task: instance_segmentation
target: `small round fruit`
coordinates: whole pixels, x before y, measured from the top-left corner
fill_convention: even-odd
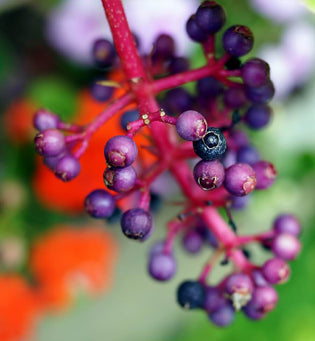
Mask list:
[[[122,231],[126,237],[132,239],[141,241],[150,233],[153,228],[153,224],[152,217],[149,212],[140,208],[134,208],[124,212],[121,218],[121,225]]]
[[[195,165],[193,172],[195,181],[202,189],[207,190],[213,190],[221,186],[224,180],[225,175],[225,171],[223,166],[221,162],[217,160],[211,161],[204,161],[202,160]]]

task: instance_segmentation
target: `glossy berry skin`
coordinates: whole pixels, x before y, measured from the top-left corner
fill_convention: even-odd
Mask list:
[[[196,111],[192,110],[188,110],[180,114],[176,122],[176,128],[177,132],[184,140],[191,141],[196,141],[202,138],[206,134],[207,128],[207,124],[206,120],[203,115]]]
[[[204,1],[199,7],[196,13],[196,21],[198,26],[205,32],[209,34],[213,34],[219,31],[223,27],[225,23],[226,17],[224,10],[221,6],[214,1]]]
[[[65,149],[61,152],[61,153],[55,156],[44,156],[43,159],[44,164],[50,169],[50,170],[55,171],[57,165],[59,160],[65,156],[65,155],[69,155],[71,154],[69,150]]]
[[[200,27],[197,23],[195,15],[192,15],[188,20],[186,24],[186,30],[188,35],[193,41],[197,42],[201,42],[201,43],[207,40],[208,36],[208,34],[203,30]]]
[[[196,254],[202,249],[203,243],[203,239],[201,235],[196,231],[192,230],[186,232],[182,240],[182,244],[185,250],[190,253],[192,254]]]
[[[251,165],[259,161],[260,159],[260,155],[258,151],[255,147],[251,146],[246,146],[241,148],[240,148],[237,153],[237,162],[241,163],[245,163]]]
[[[272,250],[276,257],[286,260],[294,260],[297,256],[299,253],[301,249],[301,245],[299,241],[294,235],[286,233],[282,233],[282,234],[277,235],[274,239],[272,243]]]
[[[269,102],[273,97],[275,93],[275,89],[273,83],[270,81],[269,81],[262,86],[258,87],[253,87],[245,86],[245,92],[248,99],[252,102],[258,104],[263,104]]]
[[[288,279],[290,275],[290,269],[287,263],[283,260],[279,258],[272,258],[265,262],[262,268],[262,273],[266,280],[271,284],[278,284],[285,283]]]
[[[270,107],[266,105],[262,104],[261,105],[257,104],[255,104],[248,108],[248,109],[245,114],[244,118],[244,122],[246,123],[249,128],[256,130],[263,128],[269,124],[272,115],[272,111]]]
[[[184,308],[185,309],[191,309],[202,308],[204,305],[205,301],[206,293],[205,289],[201,283],[197,281],[183,281],[178,288],[177,293],[177,300],[180,306]]]
[[[273,224],[273,229],[274,227],[275,232],[279,234],[284,233],[293,234],[291,235],[297,236],[300,234],[301,230],[300,222],[298,220],[294,215],[290,214],[280,214],[275,220]]]
[[[244,64],[241,69],[241,75],[243,79],[244,83],[251,87],[258,87],[262,86],[269,80],[270,70],[268,63],[258,58],[254,58],[249,60],[245,63]]]
[[[77,158],[70,154],[67,154],[59,160],[56,166],[55,171],[55,175],[60,179],[65,182],[67,182],[73,179],[80,174],[81,167],[80,163]]]
[[[90,92],[94,99],[98,101],[99,102],[104,102],[109,100],[112,96],[114,92],[114,87],[109,86],[100,84],[101,81],[95,81],[90,87]]]
[[[236,163],[228,168],[225,173],[225,177],[224,186],[232,195],[237,196],[244,196],[248,194],[254,190],[256,185],[256,175],[252,167],[247,164],[243,163]]]
[[[85,198],[85,200],[84,204],[86,212],[91,216],[95,218],[102,219],[110,217],[114,212],[115,210],[115,200],[113,196],[108,192],[102,189],[98,189],[93,191]]]
[[[224,296],[222,291],[217,287],[209,287],[207,288],[206,289],[206,296],[204,306],[204,308],[208,313],[216,311],[228,304],[228,299]]]
[[[207,132],[203,138],[199,140],[193,142],[193,147],[196,154],[202,159],[206,161],[211,161],[217,159],[222,155],[223,155],[226,149],[226,140],[222,132],[219,128],[208,127]]]
[[[129,239],[140,240],[138,241],[144,240],[147,235],[152,231],[153,227],[152,217],[149,212],[140,208],[135,208],[125,211],[121,218],[121,225],[122,231],[126,237],[131,238]]]
[[[247,98],[246,98],[244,90],[241,88],[228,88],[224,93],[223,100],[226,106],[227,106],[233,109],[237,109],[240,108],[246,104]]]
[[[111,66],[114,60],[115,56],[115,50],[113,44],[109,41],[105,39],[99,39],[94,42],[92,50],[92,55],[95,65],[101,68],[107,68]]]
[[[137,120],[138,118],[139,120],[139,111],[137,110],[128,110],[130,111],[126,111],[121,117],[120,122],[121,127],[126,131],[128,131],[127,126],[129,122],[132,122]]]
[[[121,168],[113,169],[115,168],[106,168],[106,169],[103,174],[103,178],[104,182],[108,189],[112,190],[116,192],[121,193],[127,192],[133,188],[135,184],[137,179],[137,175],[135,169],[131,166],[123,168]]]
[[[253,168],[256,174],[256,178],[257,182],[256,185],[256,189],[260,189],[261,190],[269,188],[274,182],[276,180],[277,174],[277,173],[274,167],[270,162],[264,161],[259,161],[253,164],[252,165],[252,169]]]
[[[247,317],[254,320],[258,320],[262,318],[270,311],[274,309],[278,301],[278,295],[276,291],[273,287],[269,286],[257,287],[254,292],[251,301],[242,309]]]
[[[213,312],[208,315],[212,323],[219,327],[225,327],[229,325],[234,321],[235,317],[235,311],[233,308],[230,304],[225,305],[219,309]]]
[[[235,57],[239,57],[245,55],[249,53],[253,46],[254,40],[253,34],[249,28],[245,26],[239,25],[234,25],[226,30],[223,36],[223,46],[226,52]]]
[[[175,275],[177,267],[174,257],[170,254],[169,254],[159,253],[161,254],[156,254],[150,258],[148,269],[149,273],[151,277],[159,281],[165,281],[169,280]]]
[[[41,155],[46,156],[56,156],[62,152],[64,150],[65,146],[65,138],[63,134],[63,133],[56,129],[47,129],[36,134],[36,135],[34,139],[35,147],[36,152]]]
[[[194,178],[196,182],[202,189],[207,190],[212,190],[220,187],[223,183],[225,175],[225,171],[223,166],[221,162],[217,160],[211,161],[204,161],[202,160],[197,163],[194,168],[193,172]]]
[[[210,98],[208,97],[213,98],[219,95],[223,92],[224,88],[222,83],[217,80],[216,78],[209,76],[208,76],[197,81],[197,89],[198,93],[201,97]]]
[[[40,131],[50,129],[55,129],[57,128],[60,121],[58,115],[52,113],[47,110],[43,109],[39,109],[34,116],[33,120],[33,124],[36,129]]]
[[[138,152],[137,147],[134,141],[130,137],[122,135],[118,135],[113,137],[109,139],[105,146],[104,153],[107,164],[112,167],[117,168],[121,168],[130,166],[136,159]]]

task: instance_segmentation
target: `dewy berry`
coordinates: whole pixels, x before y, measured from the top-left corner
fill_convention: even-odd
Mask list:
[[[99,38],[91,48],[96,67],[100,68],[99,83],[91,89],[96,100],[105,100],[103,111],[85,126],[62,121],[56,114],[44,109],[39,110],[34,119],[34,125],[39,132],[35,138],[35,148],[49,168],[63,181],[73,180],[80,172],[80,157],[94,145],[89,143],[95,132],[113,118],[120,123],[122,134],[117,136],[104,136],[104,141],[108,141],[104,147],[104,187],[87,194],[84,207],[90,216],[110,222],[120,217],[121,232],[128,238],[143,242],[155,238],[152,213],[159,214],[154,207],[163,201],[170,205],[173,201],[170,194],[174,188],[182,190],[182,198],[176,201],[174,217],[168,221],[165,237],[153,245],[148,256],[148,271],[152,278],[159,281],[176,280],[176,261],[177,239],[181,240],[181,245],[191,255],[197,255],[201,249],[211,255],[196,277],[180,284],[177,291],[177,301],[180,307],[187,309],[202,309],[212,323],[221,327],[231,325],[237,313],[243,313],[250,319],[256,320],[265,317],[278,303],[278,295],[273,286],[288,281],[290,269],[286,261],[296,259],[302,247],[298,239],[301,229],[298,219],[289,213],[278,215],[269,231],[248,235],[241,234],[233,215],[234,209],[246,209],[249,195],[256,196],[254,189],[265,190],[276,182],[276,172],[269,160],[261,160],[260,153],[251,143],[246,129],[259,130],[269,124],[272,113],[269,103],[275,91],[270,75],[269,65],[261,59],[242,57],[252,51],[254,37],[250,28],[237,23],[224,31],[221,46],[217,35],[225,24],[225,12],[222,6],[214,1],[204,1],[186,21],[187,38],[199,43],[204,56],[204,65],[197,68],[191,68],[188,56],[179,54],[173,37],[162,32],[152,43],[153,49],[148,55],[140,55],[138,49],[139,44],[129,27],[121,0],[92,0],[102,2],[113,37],[113,43]],[[262,265],[255,264],[255,257],[249,257],[247,246],[254,242],[259,244],[273,256]],[[218,264],[231,264],[225,275],[214,287],[208,285],[213,269]],[[113,91],[106,80],[115,82],[118,89]],[[110,194],[105,187],[117,193]],[[135,143],[140,134],[141,142]]]

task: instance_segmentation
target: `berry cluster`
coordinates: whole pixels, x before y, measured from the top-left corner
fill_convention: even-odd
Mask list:
[[[191,254],[197,254],[205,244],[215,249],[196,280],[187,280],[178,287],[177,302],[186,309],[203,308],[207,313],[211,321],[218,326],[227,326],[233,321],[236,311],[241,310],[251,319],[260,319],[275,307],[278,297],[273,285],[283,283],[288,279],[290,271],[286,261],[295,259],[300,250],[300,244],[297,238],[300,232],[300,225],[296,218],[289,214],[278,216],[271,231],[249,236],[239,235],[230,209],[245,207],[249,192],[268,189],[274,182],[277,174],[273,164],[261,159],[257,150],[250,145],[248,137],[238,126],[244,125],[253,130],[261,129],[269,123],[273,111],[268,105],[274,94],[274,88],[269,76],[269,65],[264,61],[255,57],[244,62],[239,58],[251,52],[254,40],[251,30],[247,26],[235,25],[227,28],[223,34],[222,43],[225,53],[219,59],[216,55],[215,46],[216,33],[224,27],[226,17],[224,9],[214,1],[204,1],[187,21],[186,27],[189,38],[202,45],[206,61],[202,68],[191,69],[187,58],[177,55],[174,39],[165,34],[158,36],[149,55],[139,57],[137,50],[139,43],[130,31],[120,0],[102,0],[103,5],[112,31],[115,45],[103,39],[96,41],[93,47],[93,55],[96,65],[101,68],[118,67],[117,54],[124,74],[119,84],[107,79],[99,81],[91,87],[91,92],[97,101],[107,101],[113,97],[113,86],[120,86],[125,89],[123,95],[108,104],[104,111],[89,124],[83,127],[62,122],[56,115],[44,110],[39,110],[34,119],[35,127],[40,131],[35,138],[35,147],[38,153],[44,156],[44,162],[63,181],[70,181],[80,173],[80,164],[78,160],[85,150],[94,132],[114,115],[121,113],[120,122],[126,134],[112,137],[105,145],[104,154],[107,167],[102,175],[106,189],[96,189],[87,195],[84,207],[90,216],[100,219],[110,219],[117,214],[117,206],[124,211],[121,216],[121,229],[126,237],[140,241],[148,240],[153,231],[153,219],[151,213],[154,199],[161,199],[152,193],[152,184],[159,176],[168,171],[181,189],[184,197],[179,214],[168,223],[166,238],[153,245],[149,255],[148,270],[151,277],[159,281],[168,281],[175,275],[177,267],[174,245],[175,238],[181,235],[183,247]],[[260,243],[263,247],[275,255],[261,266],[253,264],[245,247],[252,242]],[[234,266],[233,272],[215,286],[209,286],[208,278],[214,264],[223,258],[222,265],[232,262]],[[139,157],[142,146],[137,146],[133,139],[144,127],[150,145],[144,148],[153,155],[153,161],[149,164]],[[180,86],[195,81],[195,92],[191,93]],[[133,197],[132,207],[125,208],[122,199]],[[218,212],[219,207],[224,208],[228,216],[227,223]],[[136,105],[138,110],[127,110],[130,104]],[[68,132],[66,137],[60,130]]]

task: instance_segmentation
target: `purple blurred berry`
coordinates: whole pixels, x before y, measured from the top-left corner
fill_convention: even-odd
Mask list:
[[[144,210],[140,208],[134,208],[124,212],[121,218],[121,224],[122,232],[129,238],[137,240],[142,240],[150,233],[153,228],[153,224],[152,217],[149,212]]]
[[[192,15],[188,20],[186,24],[186,30],[188,35],[193,41],[198,42],[203,42],[207,40],[208,36],[208,34],[203,30],[201,28],[197,23],[195,15]]]
[[[250,52],[253,46],[254,40],[253,34],[249,28],[245,26],[238,25],[234,25],[226,30],[223,36],[223,46],[226,51],[231,55],[235,57],[239,57],[245,55]]]
[[[272,250],[276,257],[278,257],[285,260],[294,260],[297,256],[299,253],[301,249],[301,245],[299,241],[294,235],[286,233],[282,233],[282,234],[277,235],[274,239],[272,243]]]
[[[188,59],[184,57],[173,57],[170,62],[168,66],[168,70],[170,74],[175,74],[183,72],[188,71],[190,67],[190,64],[189,59]]]
[[[165,246],[166,241],[164,240],[160,240],[156,242],[151,246],[151,247],[149,251],[149,258],[151,258],[156,255],[160,254],[164,252]]]
[[[197,81],[197,90],[198,94],[202,97],[209,98],[213,98],[219,95],[223,92],[224,88],[222,83],[217,80],[216,78],[209,76],[208,76]]]
[[[160,34],[156,39],[154,43],[153,51],[152,56],[153,60],[161,59],[164,60],[171,58],[174,55],[175,51],[175,44],[174,40],[170,35],[166,34]]]
[[[195,165],[193,172],[195,181],[202,189],[207,190],[212,190],[217,188],[221,186],[224,180],[225,174],[224,168],[221,162],[217,160],[211,161],[204,161],[202,160]]]
[[[260,160],[260,155],[258,151],[255,147],[251,146],[246,146],[241,148],[240,148],[237,153],[237,162],[241,163],[245,163],[251,165],[255,163]]]
[[[33,124],[36,129],[40,131],[50,129],[57,129],[60,119],[58,115],[52,113],[47,110],[43,109],[39,109],[34,116],[33,120]]]
[[[235,210],[241,210],[245,208],[246,208],[250,201],[250,195],[248,195],[240,197],[236,196],[232,196],[231,199],[231,208]]]
[[[111,168],[106,168],[103,174],[103,179],[105,184],[109,189],[119,193],[122,193],[127,192],[133,188],[135,184],[137,179],[137,175],[135,169],[131,166],[128,167],[115,169]]]
[[[262,104],[261,105],[257,104],[255,104],[248,108],[248,109],[245,114],[244,119],[245,122],[249,128],[254,129],[260,129],[265,127],[270,121],[272,115],[272,111],[270,107],[266,105]]]
[[[137,110],[128,110],[130,111],[126,111],[121,117],[120,122],[121,127],[126,131],[127,131],[127,126],[129,122],[132,122],[137,120],[138,118],[139,120],[139,111]]]
[[[92,217],[101,219],[110,217],[114,212],[115,208],[115,200],[113,196],[108,192],[102,189],[98,189],[93,191],[85,198],[85,200],[84,204],[86,212]]]
[[[251,87],[258,87],[262,86],[269,80],[270,68],[268,64],[264,61],[258,58],[254,58],[249,60],[245,63],[244,64],[241,69],[241,74],[245,84],[246,84]]]
[[[221,6],[214,1],[204,1],[197,10],[196,15],[196,22],[199,27],[205,32],[209,34],[213,34],[219,31],[223,27],[225,23],[226,17],[224,10]]]
[[[95,81],[90,87],[90,91],[93,98],[99,102],[104,102],[109,100],[112,96],[114,92],[114,87],[101,84],[101,80],[99,81]]]
[[[278,284],[285,283],[288,279],[290,275],[290,269],[287,263],[283,260],[279,258],[272,258],[265,262],[265,263],[262,268],[262,273],[263,275],[269,283],[274,284]]]
[[[101,68],[106,68],[111,66],[114,60],[115,56],[115,50],[113,44],[109,41],[105,39],[99,39],[94,42],[92,49],[92,56],[96,66],[100,67]]]
[[[185,111],[190,110],[191,107],[193,103],[193,99],[191,95],[186,89],[182,88],[178,88],[172,89],[167,92],[164,99],[164,105],[166,109],[167,112],[172,115],[176,115],[180,113]]]
[[[253,168],[256,174],[257,183],[256,184],[256,189],[266,189],[270,187],[273,184],[276,179],[277,175],[277,173],[273,165],[273,164],[270,163],[266,161],[259,161],[253,164],[252,165],[252,169]]]
[[[61,158],[58,162],[55,169],[55,175],[60,179],[65,182],[67,182],[73,179],[77,176],[79,175],[81,168],[80,162],[77,158],[70,154],[67,154]]]
[[[259,104],[263,104],[269,102],[273,97],[275,93],[275,89],[273,83],[270,81],[259,87],[253,87],[245,86],[245,92],[247,97],[251,102]]]
[[[223,98],[225,105],[233,109],[237,109],[240,108],[246,104],[247,100],[244,90],[241,88],[227,88],[229,89],[225,90]]]
[[[273,224],[273,227],[277,234],[278,233],[288,233],[297,236],[300,234],[301,230],[300,222],[298,220],[294,215],[290,214],[282,214],[277,217]]]
[[[248,194],[254,190],[256,185],[256,176],[254,171],[250,165],[242,163],[236,163],[227,169],[225,173],[225,178],[224,185],[228,192],[235,196],[243,196]]]
[[[184,140],[191,141],[195,141],[203,138],[206,133],[207,129],[207,122],[204,116],[198,112],[193,110],[188,110],[179,115],[176,124],[176,128],[177,132]]]
[[[228,304],[228,301],[221,290],[217,287],[209,287],[207,288],[206,289],[206,296],[205,301],[204,308],[208,313],[213,312],[218,310],[227,304]]]
[[[149,263],[148,270],[151,277],[159,281],[166,281],[170,279],[175,275],[177,267],[176,262],[174,258],[171,254],[166,254],[162,253],[160,254],[156,254],[151,257]]]
[[[243,131],[239,130],[233,130],[230,134],[230,140],[232,140],[234,145],[238,149],[249,145],[249,140],[247,136]]]
[[[196,254],[197,253],[202,249],[203,244],[203,240],[202,236],[196,231],[190,230],[183,236],[182,244],[186,251],[187,251],[192,254]]]
[[[65,138],[63,133],[58,130],[54,129],[47,129],[36,134],[35,139],[34,137],[35,148],[36,152],[41,155],[46,156],[56,156],[62,152],[64,150],[65,146]]]
[[[260,270],[254,270],[252,273],[252,277],[254,281],[255,286],[260,287],[268,286],[269,284],[264,277]]]
[[[213,324],[214,323],[216,326],[221,327],[225,327],[229,325],[234,321],[235,317],[235,312],[233,308],[230,304],[225,305],[219,309],[211,313],[209,313],[209,317]]]
[[[113,167],[117,168],[128,167],[136,160],[138,151],[135,143],[130,137],[122,135],[118,135],[113,137],[109,139],[105,146],[104,153],[107,164]]]

